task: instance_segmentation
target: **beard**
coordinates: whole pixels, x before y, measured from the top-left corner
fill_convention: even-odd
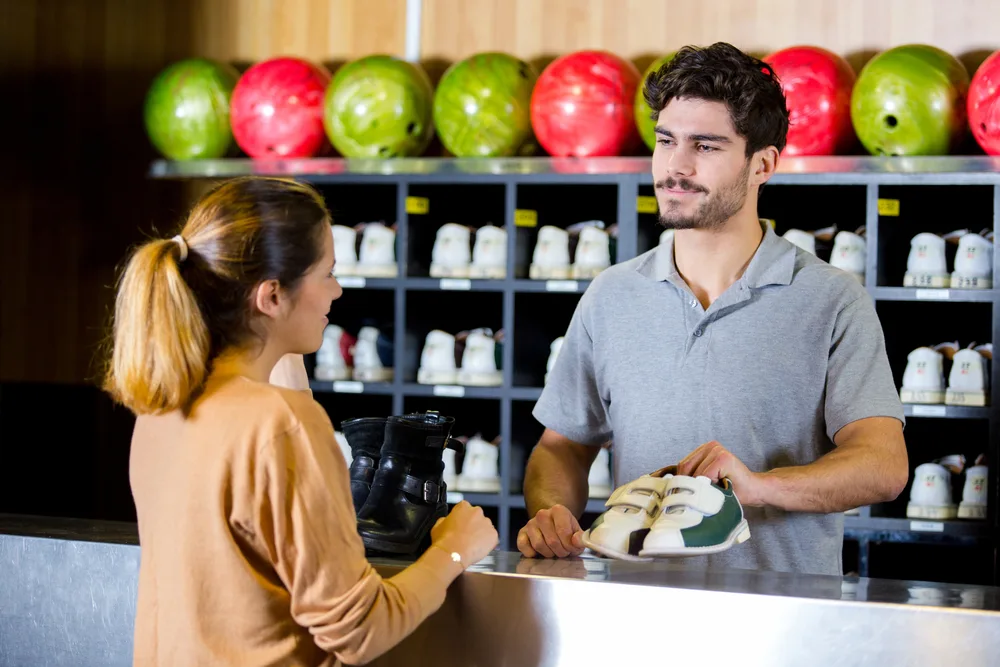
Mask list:
[[[748,178],[751,163],[748,159],[739,175],[730,183],[723,186],[713,196],[708,189],[684,179],[668,178],[655,183],[655,189],[666,188],[674,189],[678,187],[683,190],[691,192],[702,192],[708,195],[695,212],[687,216],[668,210],[660,213],[659,222],[664,228],[677,230],[688,229],[718,230],[744,206],[749,191]]]

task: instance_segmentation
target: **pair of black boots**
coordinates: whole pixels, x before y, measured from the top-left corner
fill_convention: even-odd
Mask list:
[[[384,418],[357,418],[342,422],[341,430],[351,449],[350,483],[359,532],[369,554],[415,555],[429,547],[430,531],[437,519],[447,515],[446,486],[443,480],[443,452],[446,447],[462,452],[465,445],[450,437],[454,419],[429,411]]]

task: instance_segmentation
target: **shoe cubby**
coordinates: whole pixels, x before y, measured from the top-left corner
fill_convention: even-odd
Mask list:
[[[336,431],[341,431],[341,423],[349,419],[369,417],[385,417],[392,414],[392,395],[352,394],[334,394],[319,392],[314,392],[314,397],[327,413]]]
[[[963,590],[959,596],[946,588],[929,587],[920,583],[929,581],[946,583],[975,585],[991,581],[994,568],[994,549],[986,544],[978,545],[966,543],[952,544],[942,542],[922,543],[905,543],[881,541],[871,543],[869,556],[870,564],[869,577],[906,580],[914,583],[909,589],[911,596],[910,603],[916,605],[942,605],[983,609],[983,596],[995,594],[986,588]]]
[[[866,218],[866,187],[858,185],[794,185],[768,183],[759,194],[758,211],[761,218],[773,220],[775,233],[808,250],[824,261],[830,262],[837,234],[844,231],[865,236]]]
[[[994,230],[994,185],[884,185],[879,187],[877,286],[891,287],[950,288],[961,289],[960,285],[950,283],[959,249],[960,234],[950,239],[944,238],[959,230],[967,230],[974,235]],[[979,243],[989,249],[996,246],[992,241],[980,238]],[[911,279],[906,280],[912,252],[914,269]],[[992,270],[994,257],[986,264]],[[969,262],[965,265],[968,271],[974,271]],[[940,258],[943,250],[944,265]]]
[[[618,186],[611,184],[577,185],[553,184],[517,185],[515,220],[516,235],[514,255],[515,277],[545,280],[576,279],[591,279],[607,263],[617,263]],[[595,220],[603,222],[603,230],[599,232],[595,226],[578,229],[579,224]],[[532,266],[536,257],[536,248],[538,261],[533,271]],[[584,248],[578,259],[578,248]]]
[[[501,279],[505,277],[507,246],[505,220],[505,187],[501,184],[480,185],[472,184],[452,185],[410,184],[408,196],[408,240],[406,252],[406,276],[413,277]],[[498,228],[481,232],[484,227]]]
[[[525,470],[531,452],[543,434],[544,428],[532,415],[534,401],[527,401],[517,400],[512,402],[512,413],[510,459],[510,490],[512,494],[523,494],[523,486]]]
[[[522,293],[515,295],[513,385],[517,387],[543,387],[549,360],[553,353],[559,350],[552,347],[556,339],[564,336],[580,299],[578,294]]]
[[[330,212],[333,227],[335,256],[337,261],[334,274],[345,281],[345,286],[351,285],[358,276],[377,278],[389,278],[398,276],[398,261],[400,246],[398,234],[397,205],[398,186],[394,184],[327,184],[316,184]]]
[[[462,384],[470,386],[498,386],[502,384],[503,316],[503,294],[498,292],[444,292],[437,290],[407,291],[406,296],[406,328],[402,364],[404,381],[408,383],[433,384]],[[463,367],[465,352],[470,349],[482,355]],[[448,356],[453,358],[453,366],[448,363]]]
[[[368,289],[364,290],[344,289],[341,297],[333,302],[328,316],[329,322],[325,329],[323,345],[317,353],[307,355],[305,361],[309,377],[316,381],[337,381],[344,380],[389,383],[393,381],[395,356],[393,343],[395,330],[394,305],[394,293],[389,290]]]

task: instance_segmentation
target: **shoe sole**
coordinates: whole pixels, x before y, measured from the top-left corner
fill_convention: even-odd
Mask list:
[[[750,537],[749,523],[744,519],[733,529],[725,540],[719,544],[700,547],[676,547],[647,550],[643,549],[639,551],[639,556],[660,557],[666,556],[675,557],[709,555],[727,550],[733,546],[747,541]]]
[[[590,530],[584,532],[581,539],[584,545],[592,551],[606,557],[621,560],[633,562],[651,562],[655,559],[651,557],[638,556],[627,553],[620,552],[610,549],[605,546],[595,542],[590,539]],[[649,528],[637,530],[633,532],[633,536],[637,533],[648,533]]]

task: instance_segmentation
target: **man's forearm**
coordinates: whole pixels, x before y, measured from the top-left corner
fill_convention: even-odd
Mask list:
[[[853,508],[894,499],[904,489],[908,472],[905,456],[901,461],[886,456],[878,450],[858,446],[835,449],[814,462],[806,465],[774,469],[757,475],[758,491],[755,504],[773,506],[789,511],[828,513],[841,512]]]
[[[524,485],[526,507],[529,517],[533,517],[540,509],[546,509],[558,504],[565,505],[578,519],[585,510],[588,494],[588,470],[568,448],[544,446],[540,444],[533,450],[526,468]]]

